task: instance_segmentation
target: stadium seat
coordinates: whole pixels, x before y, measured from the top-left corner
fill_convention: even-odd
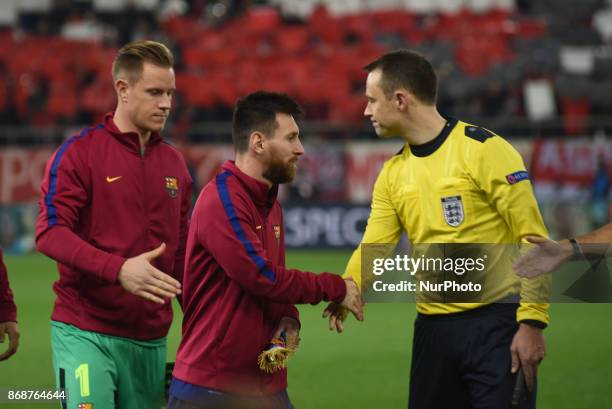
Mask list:
[[[44,13],[48,12],[51,8],[53,4],[53,0],[19,0],[18,4],[20,12],[37,12]]]
[[[214,96],[209,87],[210,81],[197,74],[177,73],[176,78],[176,83],[178,91],[182,96],[186,105],[197,107],[212,108],[214,105]]]
[[[599,10],[594,13],[592,20],[592,24],[593,28],[597,31],[603,40],[609,44],[612,40],[612,6],[609,6],[609,8]]]
[[[595,61],[595,57],[591,48],[589,47],[562,47],[559,56],[561,66],[565,73],[577,75],[589,75],[594,71]]]
[[[535,122],[539,122],[554,118],[556,115],[556,109],[554,91],[550,82],[546,79],[533,79],[525,82],[524,87],[525,108],[529,119]]]
[[[544,37],[547,33],[548,28],[546,22],[541,19],[536,19],[520,18],[514,24],[516,36],[531,39]]]
[[[250,35],[259,35],[271,32],[279,28],[281,21],[278,11],[272,7],[265,7],[254,7],[249,9],[241,18],[244,24],[243,29]]]
[[[588,119],[591,107],[588,99],[586,97],[578,99],[561,98],[561,106],[563,117],[563,124],[565,133],[569,135],[586,135],[588,130]]]
[[[191,16],[173,16],[163,21],[161,25],[166,34],[180,45],[183,46],[190,46],[199,41],[206,39],[210,31],[205,28],[198,19]]]
[[[278,32],[275,38],[279,53],[284,54],[296,54],[305,52],[308,45],[309,37],[309,32],[306,26],[291,26],[287,27],[282,27]]]
[[[311,32],[314,36],[322,42],[331,45],[340,45],[344,39],[345,33],[345,27],[334,20],[329,14],[326,8],[322,6],[318,6],[313,12],[308,21],[308,25]]]
[[[101,120],[103,115],[114,108],[118,102],[110,76],[106,76],[99,78],[92,84],[83,89],[80,96],[81,101],[80,106],[84,111],[90,112],[95,120]]]
[[[394,33],[403,34],[407,33],[415,28],[415,15],[405,10],[380,10],[369,13],[373,28],[375,28],[378,33]]]
[[[7,82],[7,78],[3,75],[0,79],[0,112],[6,112],[8,109],[9,100],[8,102],[9,96]]]
[[[18,21],[18,0],[4,0],[0,2],[0,27],[11,27],[15,25]]]
[[[49,82],[49,93],[47,103],[47,112],[56,119],[72,120],[78,111],[78,103],[76,91],[72,78],[60,79],[57,78]]]

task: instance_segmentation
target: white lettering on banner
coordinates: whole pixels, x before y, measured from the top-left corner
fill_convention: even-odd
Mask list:
[[[608,142],[595,145],[591,139],[579,139],[565,142],[556,140],[536,141],[532,161],[532,179],[534,183],[549,182],[589,186],[597,168],[599,156],[603,156],[607,163],[612,160],[612,145]]]
[[[291,247],[303,247],[307,246],[314,247],[318,246],[351,247],[358,245],[363,234],[363,228],[369,214],[369,209],[365,207],[296,207],[287,206],[284,211],[285,233],[286,246]]]
[[[342,219],[342,233],[347,243],[354,246],[360,244],[363,234],[363,229],[358,226],[361,222],[364,226],[370,214],[370,209],[366,207],[354,207],[347,211]]]
[[[577,175],[592,174],[595,172],[597,165],[597,157],[602,150],[593,147],[591,142],[587,143],[584,141],[569,141],[564,144],[565,148],[565,155],[567,168],[570,173]]]
[[[560,152],[560,144],[556,141],[544,141],[540,146],[540,150],[537,150],[534,159],[535,165],[543,172],[552,172],[556,174],[562,170],[564,165]]]
[[[20,149],[9,149],[0,153],[0,203],[3,204],[38,201],[40,193],[40,184],[42,180],[46,162],[53,153],[51,150],[43,149],[34,150]]]
[[[365,203],[370,201],[372,190],[376,179],[385,161],[389,159],[401,149],[401,144],[395,143],[386,143],[377,142],[373,143],[365,143],[351,144],[347,145],[347,159],[346,166],[348,199],[352,202]]]

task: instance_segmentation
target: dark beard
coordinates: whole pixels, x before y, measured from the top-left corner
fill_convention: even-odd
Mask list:
[[[269,165],[267,169],[263,174],[264,177],[272,183],[275,184],[289,183],[294,179],[295,175],[294,167],[292,165],[293,162],[289,162],[286,164],[279,160],[273,160]]]

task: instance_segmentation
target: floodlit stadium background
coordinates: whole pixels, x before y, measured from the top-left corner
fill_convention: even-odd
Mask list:
[[[146,38],[164,41],[176,52],[178,93],[165,135],[184,152],[196,182],[196,192],[208,181],[222,161],[232,157],[229,122],[234,99],[258,88],[288,92],[304,106],[307,116],[300,124],[306,150],[295,184],[283,190],[289,265],[313,271],[342,272],[351,250],[358,242],[367,216],[372,184],[383,162],[401,147],[401,141],[377,141],[370,125],[362,120],[364,65],[388,49],[406,47],[419,50],[431,59],[440,74],[440,113],[482,125],[508,138],[525,158],[546,223],[553,238],[575,236],[607,223],[611,215],[609,184],[612,144],[607,136],[612,132],[612,0],[334,0],[215,1],[193,0],[0,0],[0,244],[7,254],[10,281],[15,294],[22,337],[18,354],[0,365],[0,388],[44,389],[54,387],[50,358],[49,319],[54,298],[50,285],[58,276],[53,262],[33,251],[33,225],[37,211],[38,189],[46,159],[61,142],[83,126],[97,121],[116,104],[109,68],[118,46],[130,40]],[[365,323],[348,322],[344,335],[330,334],[320,316],[322,306],[302,308],[302,346],[289,365],[289,392],[297,408],[401,408],[406,407],[414,304],[380,304],[367,306]],[[568,304],[551,306],[552,325],[545,331],[549,353],[540,370],[539,408],[608,408],[612,375],[611,304]],[[169,336],[169,361],[173,359],[180,335],[179,312]]]

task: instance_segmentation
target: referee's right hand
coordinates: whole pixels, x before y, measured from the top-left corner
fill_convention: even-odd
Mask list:
[[[121,269],[118,276],[118,280],[121,286],[127,291],[143,298],[160,304],[164,304],[166,299],[170,299],[175,297],[181,293],[181,285],[178,281],[154,267],[150,262],[160,256],[165,250],[166,246],[163,242],[158,248],[126,260]]]

